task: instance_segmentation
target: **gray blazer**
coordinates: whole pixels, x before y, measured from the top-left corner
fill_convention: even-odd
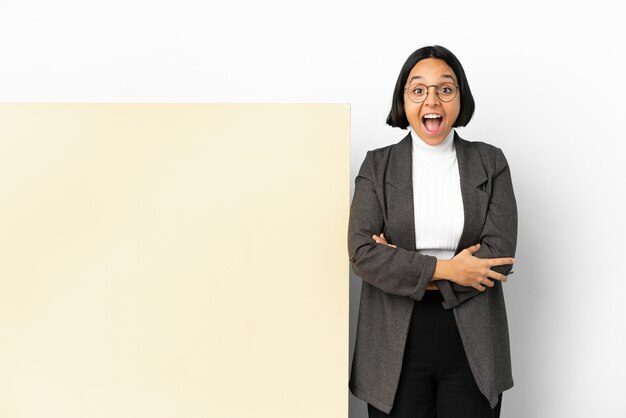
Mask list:
[[[406,338],[415,301],[421,300],[435,270],[436,258],[416,252],[412,179],[412,139],[409,133],[400,143],[369,151],[355,180],[355,191],[351,206],[348,233],[348,248],[352,271],[363,279],[355,347],[348,387],[354,395],[386,413],[391,412],[401,371]],[[459,169],[464,210],[464,227],[456,253],[476,243],[481,243],[480,250],[473,255],[481,258],[514,257],[517,235],[517,211],[508,162],[500,149],[486,143],[465,141],[455,132],[454,141]],[[453,310],[469,364],[479,388],[494,409],[498,401],[498,395],[513,386],[507,319],[501,281],[495,280],[495,286],[482,292],[445,280],[434,281],[444,297],[443,308]],[[396,244],[397,248],[375,243],[371,236],[382,232],[390,244]],[[507,276],[513,265],[491,268]]]

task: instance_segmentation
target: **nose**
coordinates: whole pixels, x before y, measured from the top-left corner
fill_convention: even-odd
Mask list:
[[[437,92],[437,86],[428,86],[427,89],[428,93],[426,98],[424,102],[424,104],[431,105],[431,106],[440,104],[441,103],[438,97]]]

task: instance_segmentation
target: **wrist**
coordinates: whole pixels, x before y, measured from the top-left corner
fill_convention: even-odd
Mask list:
[[[433,281],[442,280],[452,280],[454,268],[453,260],[440,260],[438,259],[436,263],[436,267],[431,280]]]

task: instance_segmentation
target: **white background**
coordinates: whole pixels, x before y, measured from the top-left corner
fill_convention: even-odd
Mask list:
[[[465,139],[485,141],[502,148],[509,161],[518,203],[519,233],[515,272],[505,287],[511,338],[515,387],[504,394],[502,417],[625,417],[626,340],[624,284],[625,182],[623,135],[625,30],[619,3],[607,0],[588,2],[432,2],[295,1],[140,1],[0,0],[0,102],[339,102],[352,104],[352,181],[367,150],[398,142],[406,132],[384,125],[396,77],[406,57],[421,45],[442,44],[455,52],[465,68],[478,107],[470,125],[458,131]],[[359,279],[352,276],[352,339],[358,306]],[[351,397],[351,417],[366,417],[364,403]],[[254,126],[241,125],[253,135]]]

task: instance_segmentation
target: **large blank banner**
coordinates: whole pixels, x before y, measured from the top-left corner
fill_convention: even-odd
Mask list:
[[[347,417],[348,398],[348,263],[346,236],[349,205],[349,106],[324,104],[13,104],[0,106],[0,416],[10,418],[112,418]]]

